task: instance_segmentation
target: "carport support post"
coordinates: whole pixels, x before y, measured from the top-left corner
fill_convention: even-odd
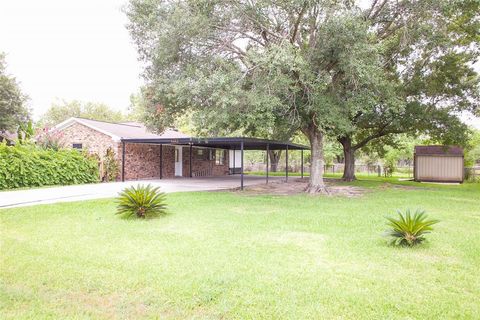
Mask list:
[[[122,172],[122,182],[126,181],[125,180],[125,143],[126,142],[122,141],[122,170],[121,168]]]
[[[288,182],[288,145],[286,145],[286,161],[285,174],[286,180],[284,181]]]
[[[163,146],[164,145],[160,144],[160,176],[159,176],[161,180],[163,177]]]
[[[266,182],[268,185],[269,179],[269,144],[267,144],[266,149]]]
[[[192,154],[193,148],[192,144],[190,144],[189,151],[189,176],[191,179],[192,175]]]
[[[235,160],[236,151],[234,146],[233,151],[233,166],[232,175],[236,174],[235,173],[235,167],[236,169]]]
[[[244,143],[242,140],[240,145],[241,149],[241,190],[245,189],[244,188]]]
[[[302,148],[301,153],[301,177],[303,180],[304,176],[304,152]]]

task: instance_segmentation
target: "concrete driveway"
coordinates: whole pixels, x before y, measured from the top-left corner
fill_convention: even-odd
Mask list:
[[[163,192],[169,193],[174,192],[200,191],[223,190],[237,188],[240,186],[240,176],[237,175],[233,176],[211,177],[187,178],[179,178],[156,180],[151,180],[120,182],[105,183],[50,187],[0,192],[0,208],[4,208],[42,204],[77,201],[84,200],[115,197],[124,188],[132,185],[143,184],[150,184],[154,186],[159,186]],[[244,182],[245,186],[265,183],[265,177],[253,176],[244,176]],[[278,181],[284,179],[284,177],[270,177],[270,181]]]

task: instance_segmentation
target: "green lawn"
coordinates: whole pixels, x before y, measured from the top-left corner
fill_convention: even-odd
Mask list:
[[[373,177],[353,184],[370,189],[362,198],[294,196],[256,196],[225,192],[168,194],[170,216],[147,221],[123,220],[114,215],[115,205],[111,199],[0,210],[1,262],[0,314],[2,319],[88,318],[237,319],[480,319],[480,184],[466,184],[458,186],[420,185],[409,181],[393,185]],[[388,247],[381,235],[385,227],[384,216],[396,208],[425,208],[431,217],[441,219],[427,244],[413,249]]]

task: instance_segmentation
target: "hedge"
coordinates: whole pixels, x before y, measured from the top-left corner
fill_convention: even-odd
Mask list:
[[[0,189],[8,189],[24,187],[32,187],[52,185],[65,185],[98,182],[99,178],[98,164],[96,160],[76,150],[70,149],[63,149],[56,151],[52,149],[45,149],[30,145],[7,146],[4,143],[0,145]]]

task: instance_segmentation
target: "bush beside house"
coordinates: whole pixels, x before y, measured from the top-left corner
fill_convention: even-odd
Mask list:
[[[64,185],[99,182],[99,172],[98,163],[95,158],[73,149],[62,149],[58,150],[50,149],[44,149],[31,145],[24,145],[8,146],[4,143],[0,145],[0,189],[8,189],[24,187],[31,187],[53,185]]]

